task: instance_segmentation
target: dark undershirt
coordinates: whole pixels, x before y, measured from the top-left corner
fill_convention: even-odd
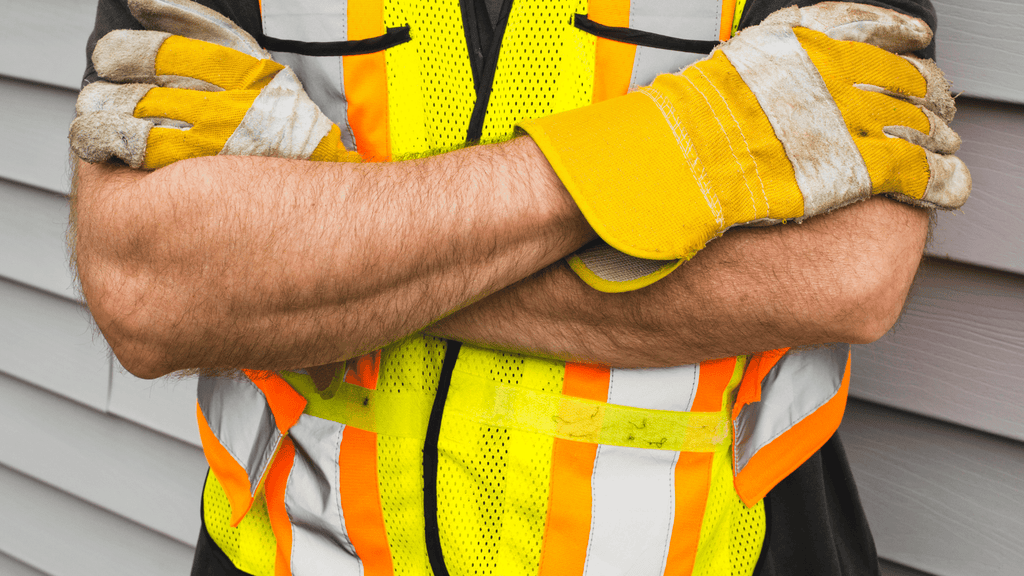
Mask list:
[[[877,576],[879,572],[875,545],[862,509],[854,480],[838,436],[833,436],[824,447],[766,496],[767,535],[764,548],[756,572],[756,576]],[[130,14],[124,0],[99,0],[95,27],[87,46],[88,56],[99,38],[113,29],[143,29]],[[216,546],[204,528],[199,536],[192,576],[238,576],[242,575]],[[262,30],[258,0],[196,0],[227,16],[256,37]],[[791,5],[808,6],[817,0],[748,0],[741,22],[741,28],[757,24],[777,9]],[[863,3],[891,8],[921,18],[935,30],[937,18],[929,0],[859,0]],[[502,0],[483,0],[492,26]],[[82,85],[99,79],[89,61]],[[934,44],[916,54],[923,57],[934,57]]]

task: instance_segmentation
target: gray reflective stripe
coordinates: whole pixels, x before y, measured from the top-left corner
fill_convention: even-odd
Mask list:
[[[630,28],[667,36],[695,40],[717,40],[719,35],[722,0],[633,0],[630,10]],[[630,85],[630,90],[650,84],[659,73],[674,73],[707,56],[640,46],[636,51]]]
[[[782,27],[755,27],[743,32],[721,48],[755,96],[781,142],[794,169],[796,181],[804,199],[804,217],[812,216],[870,195],[871,181],[867,169],[842,116],[823,80],[791,29]]]
[[[734,455],[737,473],[744,468],[756,452],[778,437],[833,398],[841,387],[850,349],[848,345],[833,345],[810,350],[788,352],[765,377],[761,385],[761,401],[745,406],[735,421],[735,434]]]
[[[591,531],[584,574],[588,576],[608,576],[620,574],[659,575],[664,572],[674,519],[675,469],[679,452],[616,446],[600,445],[597,451],[592,479],[592,514]],[[608,402],[641,408],[680,411],[689,411],[699,383],[699,364],[660,369],[644,369],[632,370],[612,368],[610,376]]]
[[[291,563],[292,575],[299,576],[325,574],[324,567],[331,567],[331,574],[346,575],[358,575],[362,573],[362,565],[347,534],[340,498],[339,485],[339,453],[345,426],[339,423],[303,414],[289,432],[295,451],[294,462],[288,478],[284,497],[286,509],[292,526],[292,544]]]
[[[584,573],[585,576],[608,576],[624,574],[659,575],[664,571],[674,518],[674,473],[678,452],[615,446],[599,445],[592,480],[592,512],[591,531]]]
[[[309,42],[347,41],[347,0],[262,0],[263,31],[265,35],[276,38]],[[273,51],[274,60],[291,67],[302,83],[308,95],[320,108],[323,113],[341,129],[343,143],[348,150],[356,150],[347,115],[347,103],[344,92],[343,57],[312,57]]]
[[[691,409],[699,381],[699,363],[689,365],[655,369],[627,369],[611,368],[610,373],[609,393],[608,402],[614,404],[622,404],[642,408],[660,410],[687,411]]]
[[[282,438],[273,415],[262,391],[243,375],[235,377],[199,377],[197,400],[204,417],[220,443],[246,472],[250,485],[250,494],[254,494]]]

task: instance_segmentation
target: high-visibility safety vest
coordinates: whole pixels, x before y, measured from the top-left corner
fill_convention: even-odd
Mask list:
[[[849,378],[849,346],[775,351],[664,369],[630,370],[561,362],[479,348],[418,334],[347,363],[322,392],[305,372],[244,371],[244,376],[200,379],[197,413],[203,447],[211,469],[204,492],[204,522],[212,538],[238,568],[255,575],[546,575],[751,574],[765,535],[764,495],[823,445],[842,420]],[[728,37],[738,16],[719,0],[506,0],[493,33],[481,2],[444,0],[262,0],[263,44],[298,74],[311,97],[342,130],[346,144],[372,160],[390,160],[452,149],[469,141],[507,139],[515,123],[613,97],[700,59],[718,40]]]

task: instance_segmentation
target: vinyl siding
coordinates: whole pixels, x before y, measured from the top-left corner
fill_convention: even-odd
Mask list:
[[[93,0],[0,0],[5,17],[0,24],[0,213],[0,426],[9,440],[0,445],[0,573],[14,575],[187,574],[199,521],[198,498],[204,469],[194,421],[195,378],[140,381],[116,366],[75,293],[64,242],[69,178],[66,137],[95,8]],[[856,348],[851,402],[842,431],[887,576],[1019,574],[1024,555],[1024,347],[1024,75],[1019,62],[1024,9],[1019,1],[940,1],[939,60],[963,96],[955,126],[965,140],[961,155],[973,171],[975,194],[961,212],[939,215],[934,238],[902,321],[879,343]]]

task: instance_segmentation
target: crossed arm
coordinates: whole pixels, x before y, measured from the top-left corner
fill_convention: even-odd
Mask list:
[[[126,369],[148,378],[187,368],[294,368],[354,357],[420,330],[475,343],[561,358],[628,366],[666,366],[783,346],[877,339],[896,321],[923,250],[928,218],[924,211],[876,198],[797,225],[731,231],[660,283],[630,294],[601,294],[581,283],[559,260],[595,237],[533,142],[525,137],[502,144],[478,146],[431,158],[382,165],[318,163],[265,158],[219,156],[182,161],[151,173],[81,163],[73,205],[77,265],[85,297],[101,331]]]

